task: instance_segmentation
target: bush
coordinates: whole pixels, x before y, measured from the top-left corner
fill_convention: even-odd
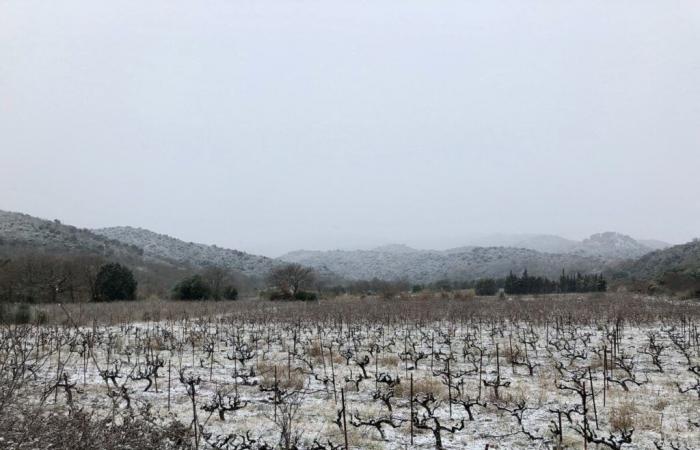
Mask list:
[[[29,304],[19,304],[14,314],[14,318],[13,322],[16,324],[29,324],[32,320],[32,309]]]
[[[211,288],[201,275],[195,275],[185,279],[180,282],[174,287],[172,295],[174,299],[181,300],[205,300],[211,298]]]
[[[137,283],[130,269],[117,263],[110,263],[102,266],[97,275],[95,281],[95,296],[94,300],[103,301],[126,300],[134,300],[136,296]]]
[[[305,301],[314,301],[318,299],[318,295],[316,293],[312,292],[302,291],[298,291],[294,296],[295,301],[296,300]]]
[[[492,296],[496,294],[498,290],[496,280],[492,278],[487,278],[483,279],[480,279],[476,282],[475,287],[475,291],[476,295],[483,296]]]
[[[314,292],[303,291],[299,291],[292,295],[288,293],[277,290],[274,290],[266,294],[267,298],[272,301],[291,301],[295,300],[300,301],[313,301],[318,300],[318,294]]]
[[[237,300],[238,296],[238,292],[236,288],[232,286],[226,286],[228,287],[224,288],[223,294],[223,298],[227,300]]]
[[[274,301],[285,300],[289,300],[290,296],[287,294],[283,292],[275,290],[270,292],[268,296],[269,300]]]

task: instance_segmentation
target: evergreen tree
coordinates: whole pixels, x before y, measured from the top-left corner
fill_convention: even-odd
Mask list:
[[[205,300],[210,298],[212,294],[211,288],[201,275],[194,275],[183,280],[176,285],[173,290],[173,298],[180,300]]]
[[[484,279],[480,279],[476,281],[475,287],[475,291],[476,295],[485,296],[491,296],[496,294],[497,290],[497,283],[495,279],[491,278],[486,278]]]
[[[133,275],[132,271],[118,263],[110,263],[102,266],[97,274],[95,279],[94,300],[101,301],[128,300],[134,300],[136,296],[137,283]]]

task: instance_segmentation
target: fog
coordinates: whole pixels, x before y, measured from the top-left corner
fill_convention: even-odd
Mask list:
[[[422,248],[462,246],[472,235],[494,233],[549,233],[577,239],[608,230],[678,243],[700,235],[700,4],[696,1],[353,1],[58,1],[4,0],[0,2],[0,207],[86,227],[129,225],[143,227],[184,239],[274,256],[296,249],[358,248],[399,242]]]

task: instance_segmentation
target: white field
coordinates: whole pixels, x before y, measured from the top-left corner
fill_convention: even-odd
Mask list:
[[[586,420],[598,438],[620,438],[622,430],[634,430],[624,449],[671,448],[700,449],[700,388],[679,393],[700,383],[700,374],[689,369],[700,363],[696,327],[681,322],[667,323],[622,324],[608,388],[604,384],[603,348],[612,349],[615,322],[533,323],[506,320],[478,321],[401,322],[361,321],[354,323],[273,320],[268,322],[218,317],[207,320],[140,323],[92,329],[67,327],[35,329],[26,341],[35,375],[28,371],[21,395],[37,404],[64,373],[72,388],[74,407],[117,416],[125,411],[126,401],[118,393],[123,386],[134,410],[150,405],[162,421],[179,420],[188,425],[193,421],[192,404],[178,374],[202,379],[195,389],[198,421],[205,436],[200,438],[200,449],[230,434],[247,434],[271,446],[279,445],[283,413],[292,408],[291,435],[299,438],[299,448],[313,448],[312,443],[344,445],[344,432],[335,422],[341,403],[341,388],[346,400],[347,437],[350,448],[375,449],[436,448],[432,432],[415,428],[411,446],[410,407],[410,381],[411,376],[417,401],[429,393],[435,394],[435,415],[443,426],[462,429],[441,433],[444,449],[515,448],[554,448],[559,439],[552,429],[558,417],[554,410],[570,410],[581,404],[581,397],[573,391],[557,387],[575,387],[574,377],[579,374],[588,394]],[[584,448],[584,438],[575,429],[585,423],[580,409],[572,414],[571,422],[562,416],[564,448]],[[246,407],[225,413],[225,419],[203,409],[217,392],[230,397],[237,395]],[[133,380],[148,358],[163,360],[155,385],[145,392],[146,380]],[[70,410],[64,387],[43,398],[47,411],[65,414]],[[390,386],[375,380],[382,373],[401,380],[394,388],[391,413],[385,404],[372,398],[376,389],[385,394]],[[351,425],[353,415],[362,420],[392,418],[397,428],[385,426],[385,440],[374,427]],[[663,373],[656,367],[648,353],[650,332],[656,336]],[[493,388],[483,385],[497,377],[496,345],[499,350],[500,375],[504,384],[497,400]],[[111,369],[119,365],[118,388],[101,377],[98,369]],[[275,407],[272,392],[261,392],[261,386],[275,386],[275,370],[283,401]],[[469,421],[460,400],[470,398],[484,404],[473,406],[474,421]],[[359,363],[369,358],[359,387],[345,380],[363,375]],[[533,364],[533,376],[525,366],[511,364],[512,360]],[[424,408],[414,402],[416,418],[424,418]],[[231,358],[248,352],[245,366]],[[445,384],[448,358],[452,388]],[[83,351],[82,342],[92,341],[93,351]],[[522,406],[522,428],[518,421],[516,405]],[[613,380],[635,379],[626,383],[628,391]],[[417,367],[404,356],[420,356]],[[589,367],[596,399],[590,396]],[[247,384],[233,372],[250,375]],[[61,337],[60,356],[56,346],[56,336]],[[601,445],[588,444],[588,448],[611,448]],[[451,419],[448,399],[453,398]]]

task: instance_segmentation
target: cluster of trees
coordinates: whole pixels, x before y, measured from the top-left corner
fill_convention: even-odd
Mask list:
[[[75,255],[60,256],[28,253],[11,258],[0,260],[0,302],[17,303],[73,302],[91,300],[134,299],[137,283],[129,270],[118,264],[110,264],[100,257]]]
[[[557,282],[541,276],[530,276],[526,269],[521,276],[514,275],[512,272],[504,279],[504,291],[508,294],[546,294],[559,292],[559,286]]]
[[[492,278],[484,278],[476,281],[474,287],[476,295],[483,296],[492,296],[496,294],[499,290],[499,286],[497,280]]]
[[[220,300],[237,300],[238,296],[238,290],[231,282],[225,270],[218,268],[212,268],[205,271],[204,274],[195,274],[180,281],[173,289],[172,298],[179,300],[205,300],[209,299]]]
[[[579,273],[567,275],[563,270],[561,277],[560,275],[559,288],[560,292],[568,293],[581,292],[605,292],[607,289],[607,282],[602,274],[597,274],[583,275]]]
[[[424,289],[423,285],[412,285],[406,280],[395,280],[391,281],[374,278],[370,280],[355,280],[347,282],[343,284],[337,284],[326,288],[330,293],[336,295],[344,294],[361,295],[377,295],[383,298],[392,298],[403,292],[411,291],[418,292]]]
[[[237,300],[239,288],[251,289],[250,283],[260,283],[229,270],[213,266],[195,273],[184,268],[175,269],[158,266],[140,267],[135,276],[128,263],[108,261],[101,257],[86,255],[59,255],[28,253],[6,258],[0,257],[0,303],[34,303],[130,300],[152,296],[185,300]],[[286,264],[271,270],[264,282],[273,289],[266,292],[272,300],[315,300],[321,287],[333,294],[378,295],[385,298],[391,298],[403,292],[418,292],[423,289],[440,290],[474,289],[476,294],[484,296],[495,295],[502,289],[508,294],[537,294],[577,292],[601,292],[607,290],[607,284],[602,275],[567,274],[563,271],[558,281],[529,275],[526,270],[520,277],[512,273],[504,279],[486,278],[470,281],[441,280],[431,284],[413,286],[406,280],[385,281],[377,279],[347,282],[333,286],[326,280],[320,279],[313,269],[297,264]]]
[[[216,267],[204,269],[197,275],[192,275],[192,270],[153,265],[142,267],[135,273],[128,263],[110,261],[102,257],[82,254],[58,254],[16,251],[11,257],[0,257],[0,303],[40,303],[132,300],[154,296],[161,298],[202,299],[237,299],[239,286],[246,287],[250,280],[232,271]]]
[[[607,290],[607,283],[603,276],[598,274],[583,275],[579,273],[568,275],[563,271],[559,281],[551,280],[545,277],[530,276],[526,269],[521,276],[514,275],[512,272],[505,278],[503,286],[506,294],[534,294],[586,292],[603,292]]]

